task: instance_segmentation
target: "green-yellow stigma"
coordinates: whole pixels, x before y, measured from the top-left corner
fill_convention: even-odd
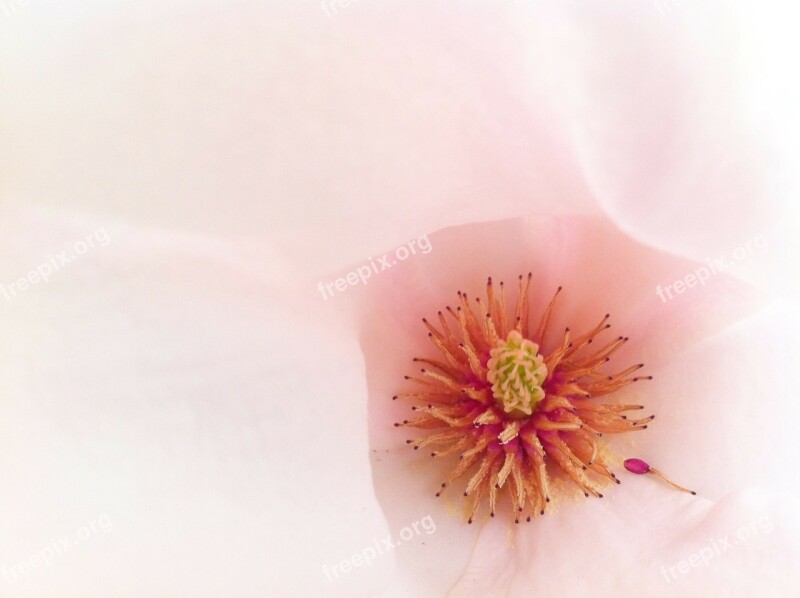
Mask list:
[[[547,375],[547,368],[541,355],[537,344],[525,338],[516,330],[510,330],[506,340],[499,340],[495,348],[491,349],[488,364],[487,380],[492,384],[492,392],[498,406],[512,418],[519,419],[531,416],[538,403],[546,397],[542,386]]]

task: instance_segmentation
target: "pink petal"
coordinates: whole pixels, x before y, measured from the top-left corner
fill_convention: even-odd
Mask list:
[[[760,303],[744,285],[721,275],[709,285],[688,289],[692,292],[665,305],[655,293],[656,284],[694,270],[698,265],[642,246],[602,220],[540,217],[450,228],[429,236],[433,247],[429,255],[415,257],[370,282],[367,309],[363,319],[362,345],[365,355],[370,402],[370,444],[378,451],[388,450],[391,457],[373,465],[376,492],[392,528],[397,528],[425,513],[431,513],[441,528],[447,530],[448,550],[444,553],[432,549],[397,556],[407,573],[437,587],[455,580],[469,550],[471,533],[455,513],[460,497],[438,501],[432,497],[448,468],[410,450],[403,442],[414,430],[393,431],[392,422],[403,418],[408,411],[389,399],[404,386],[402,376],[412,372],[411,356],[430,354],[420,317],[434,317],[436,311],[453,302],[456,289],[475,295],[480,294],[487,275],[508,281],[514,290],[517,272],[534,272],[534,313],[544,306],[559,283],[564,285],[563,299],[554,319],[556,332],[568,324],[576,331],[598,322],[608,310],[615,326],[608,334],[626,334],[633,339],[622,356],[614,360],[623,367],[645,355],[654,373],[675,356],[753,311]],[[657,380],[630,393],[650,393],[660,384]],[[432,559],[437,559],[434,569],[428,568]]]

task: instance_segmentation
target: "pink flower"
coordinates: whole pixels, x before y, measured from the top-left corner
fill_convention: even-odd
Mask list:
[[[430,513],[438,525],[436,538],[398,554],[405,574],[443,592],[454,583],[453,596],[520,595],[555,592],[566,595],[633,593],[637,589],[656,596],[676,591],[697,596],[716,587],[730,588],[731,572],[752,581],[737,581],[737,591],[755,591],[762,583],[752,567],[767,568],[777,583],[790,585],[792,549],[775,552],[797,520],[767,488],[754,489],[750,482],[762,473],[749,455],[755,451],[767,461],[766,447],[743,442],[753,431],[754,413],[750,382],[758,370],[760,387],[776,374],[771,357],[742,353],[754,332],[721,332],[752,315],[764,303],[749,286],[723,274],[666,302],[655,292],[658,286],[696,271],[698,264],[640,245],[602,219],[546,216],[451,228],[429,236],[433,251],[370,283],[369,310],[363,319],[362,336],[370,398],[370,434],[372,449],[382,456],[373,462],[376,492],[393,530]],[[647,431],[611,437],[610,461],[615,462],[622,485],[603,490],[603,502],[559,500],[556,512],[509,531],[507,517],[486,521],[486,509],[476,522],[484,525],[473,547],[471,530],[459,513],[460,487],[444,505],[433,497],[457,460],[444,463],[410,450],[405,439],[415,437],[413,430],[395,429],[391,423],[413,415],[390,400],[406,374],[418,371],[410,356],[432,356],[422,318],[446,304],[458,305],[453,288],[478,297],[487,271],[515,283],[515,272],[533,270],[530,298],[541,314],[556,287],[563,285],[561,308],[553,311],[553,329],[591,330],[607,311],[616,329],[631,339],[613,358],[620,363],[644,361],[655,379],[644,386],[635,385],[619,390],[614,397],[621,403],[640,403],[658,416]],[[623,458],[640,456],[698,491],[697,498],[673,491],[668,485],[629,474],[620,466]],[[748,537],[711,567],[696,567],[695,553],[710,561],[705,545],[720,554],[713,542],[733,535],[749,525],[761,530],[740,532]]]
[[[797,560],[796,387],[797,337],[792,216],[782,201],[796,196],[798,141],[794,20],[765,4],[710,6],[696,0],[664,13],[648,3],[404,2],[355,2],[333,14],[315,3],[244,1],[220,10],[219,3],[144,1],[132,3],[103,2],[65,13],[34,6],[3,21],[3,154],[0,379],[3,391],[0,512],[8,514],[0,539],[0,595],[108,595],[123,587],[134,595],[349,596],[708,595],[799,594],[790,565]],[[618,458],[640,457],[698,492],[696,498],[676,492],[655,478],[616,470],[622,482],[599,501],[567,501],[509,537],[506,520],[464,525],[459,510],[433,496],[443,476],[391,426],[399,411],[391,398],[427,342],[420,320],[450,302],[458,289],[476,293],[488,275],[508,280],[533,271],[533,308],[540,309],[560,284],[566,289],[554,323],[581,329],[611,312],[615,330],[630,337],[619,360],[646,363],[653,382],[632,392],[658,416],[648,430],[620,437],[611,449]],[[107,514],[114,533],[95,534],[48,567],[30,564],[54,538],[72,538]],[[738,261],[700,285],[686,277],[762,235],[770,252]],[[110,238],[43,280],[44,266],[98,229]],[[431,247],[384,271],[379,257],[413,238]]]

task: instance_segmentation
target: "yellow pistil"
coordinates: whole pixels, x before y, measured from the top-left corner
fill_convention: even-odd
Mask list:
[[[541,355],[537,344],[525,338],[516,330],[511,330],[505,340],[499,340],[496,346],[490,352],[491,357],[487,364],[488,369],[487,378],[492,385],[492,392],[498,406],[512,418],[524,418],[531,415],[539,402],[545,398],[545,392],[541,386],[547,375],[547,368]]]

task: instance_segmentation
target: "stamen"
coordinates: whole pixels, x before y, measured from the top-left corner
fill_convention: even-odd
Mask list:
[[[458,305],[437,312],[437,326],[423,319],[429,337],[441,357],[418,357],[412,361],[424,365],[419,376],[404,376],[406,380],[422,385],[417,391],[394,394],[391,399],[410,399],[413,417],[395,422],[396,427],[412,427],[428,431],[424,437],[404,440],[414,451],[424,447],[432,459],[458,455],[458,461],[435,496],[471,471],[462,493],[469,498],[467,507],[468,523],[473,523],[483,500],[488,502],[489,516],[494,517],[502,492],[507,493],[517,523],[543,513],[550,502],[549,469],[558,468],[587,496],[603,497],[601,483],[622,483],[604,462],[598,440],[605,433],[620,433],[646,429],[654,417],[634,418],[623,413],[643,409],[643,405],[596,400],[637,381],[653,377],[634,375],[644,364],[636,364],[610,375],[602,370],[612,357],[629,339],[620,335],[598,349],[590,350],[601,333],[610,327],[608,314],[589,331],[574,336],[567,327],[559,346],[541,353],[561,287],[554,294],[540,318],[536,332],[529,336],[528,304],[532,275],[519,276],[518,293],[513,311],[507,311],[504,283],[497,289],[490,277],[486,283],[487,299],[470,301],[466,293],[458,291]],[[625,460],[626,469],[637,474],[652,473],[680,491],[692,493],[640,459]]]
[[[624,460],[623,466],[629,471],[635,474],[639,475],[647,473],[651,473],[656,475],[680,491],[696,495],[696,492],[683,487],[675,483],[662,472],[650,466],[643,460],[635,458]]]
[[[529,272],[525,280],[524,287],[523,284],[523,276],[519,275],[519,287],[518,300],[515,312],[515,319],[517,323],[517,328],[525,338],[528,336],[528,295],[530,284],[532,277],[532,273]]]
[[[563,287],[559,286],[547,307],[540,321],[540,323],[534,336],[534,338],[538,340],[539,344],[544,344],[545,336],[554,304]]]

